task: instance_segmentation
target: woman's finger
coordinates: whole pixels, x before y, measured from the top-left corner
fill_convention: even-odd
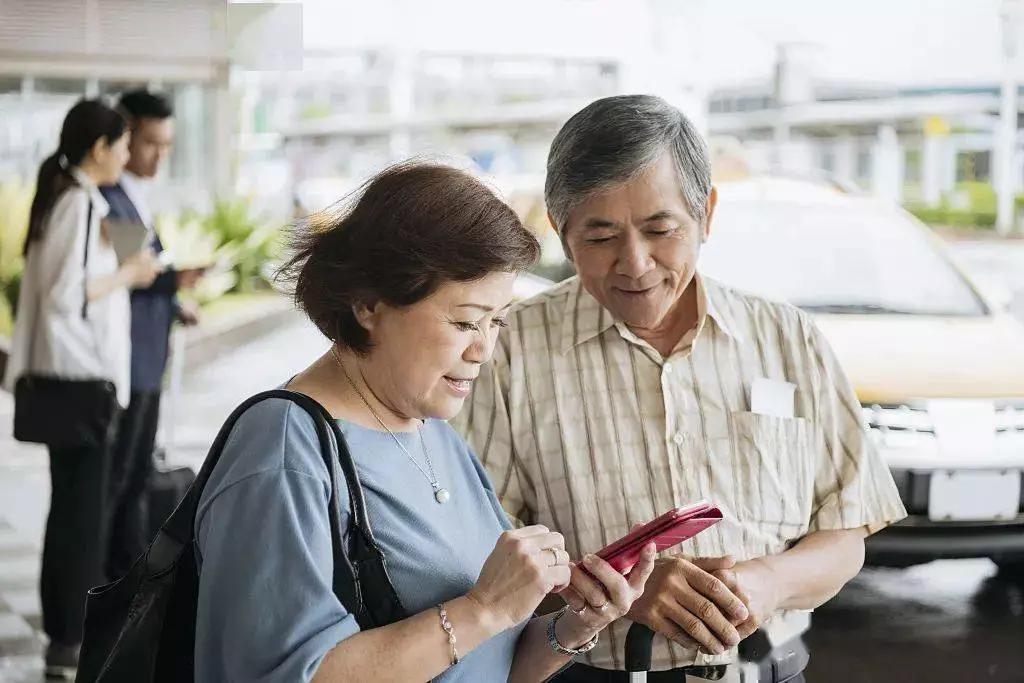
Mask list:
[[[630,573],[628,577],[628,582],[630,587],[634,592],[634,599],[642,594],[646,583],[654,569],[657,554],[655,544],[651,543],[641,551],[640,560]]]
[[[583,561],[586,568],[602,586],[604,591],[610,596],[615,604],[627,611],[632,603],[632,592],[626,579],[621,574],[605,561],[595,555],[587,555]]]
[[[513,536],[521,538],[529,538],[550,533],[550,529],[543,525],[532,525],[513,530],[507,533]]]
[[[550,592],[555,593],[562,591],[571,584],[572,575],[571,570],[568,565],[557,565],[548,568],[545,573],[552,588]]]
[[[541,550],[541,553],[550,566],[569,566],[571,563],[571,559],[567,552],[561,549],[550,547]]]
[[[588,604],[591,607],[598,610],[607,604],[610,598],[605,591],[599,582],[585,572],[582,566],[574,565],[572,568],[572,585]]]
[[[549,548],[553,548],[559,550],[564,550],[564,538],[562,534],[555,532],[547,532],[547,533],[535,535],[525,539],[525,542],[536,551],[545,551]]]
[[[587,610],[587,602],[584,598],[574,587],[570,585],[559,592],[560,597],[564,600],[571,610],[581,615]]]

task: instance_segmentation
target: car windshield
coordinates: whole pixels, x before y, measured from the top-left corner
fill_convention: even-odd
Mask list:
[[[700,269],[705,275],[749,292],[789,302],[813,312],[832,313],[978,316],[988,312],[973,289],[922,229],[900,213],[871,205],[853,208],[849,202],[802,204],[793,202],[751,201],[730,202],[724,196],[717,209],[710,238],[700,257]]]

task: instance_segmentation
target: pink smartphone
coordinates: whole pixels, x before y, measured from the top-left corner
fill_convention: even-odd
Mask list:
[[[676,508],[666,512],[654,520],[638,528],[596,553],[600,557],[622,574],[628,574],[639,559],[640,552],[649,543],[655,543],[657,552],[661,552],[677,545],[718,523],[722,518],[722,512],[717,508],[704,500],[690,505]]]

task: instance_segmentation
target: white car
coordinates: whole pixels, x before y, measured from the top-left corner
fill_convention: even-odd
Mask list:
[[[1009,573],[1024,575],[1024,332],[1024,327],[957,264],[941,240],[900,207],[824,185],[773,178],[755,178],[719,186],[719,206],[710,239],[701,257],[701,271],[738,288],[797,305],[813,314],[854,385],[876,445],[887,460],[910,517],[868,539],[868,561],[874,564],[904,566],[942,558],[990,557]]]

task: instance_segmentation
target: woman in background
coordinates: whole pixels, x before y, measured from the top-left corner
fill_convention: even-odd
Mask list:
[[[128,158],[128,130],[122,116],[98,100],[82,100],[73,106],[63,122],[58,149],[41,164],[31,209],[12,350],[4,383],[11,391],[21,375],[40,372],[68,379],[108,379],[115,384],[119,405],[128,403],[130,329],[129,288],[149,284],[162,268],[151,251],[138,252],[121,265],[100,227],[108,207],[97,186],[116,182]],[[76,672],[87,590],[103,582],[104,492],[110,445],[50,448],[51,503],[45,533],[40,584],[43,627],[50,641],[46,654],[47,677],[73,678]]]

